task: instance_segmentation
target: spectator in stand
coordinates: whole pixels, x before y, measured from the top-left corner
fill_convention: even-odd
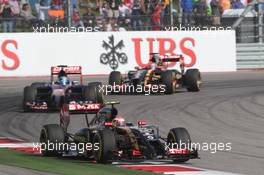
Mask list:
[[[123,4],[127,6],[127,7],[131,9],[133,4],[133,0],[123,0]]]
[[[119,15],[118,22],[120,26],[125,26],[130,22],[129,19],[129,18],[131,14],[131,9],[127,6],[126,6],[124,2],[122,2],[119,7]]]
[[[14,19],[14,15],[12,13],[11,6],[8,1],[9,0],[4,0],[1,5],[0,10],[1,17],[3,18],[2,24],[3,26],[3,32],[13,32]]]
[[[9,0],[9,4],[11,7],[12,14],[14,17],[13,26],[17,25],[16,24],[16,18],[19,17],[20,11],[20,6],[17,0]]]
[[[78,12],[77,8],[74,8],[73,11],[72,17],[73,27],[77,28],[82,27],[84,27],[84,24],[80,17],[79,10]]]
[[[17,17],[19,16],[20,12],[20,8],[19,4],[17,0],[9,0],[9,4],[11,7],[12,14]]]
[[[26,3],[22,5],[22,9],[20,15],[22,17],[27,21],[37,20],[35,19],[37,18],[33,15],[32,15],[29,4],[27,3]]]
[[[25,21],[26,22],[22,24],[29,26],[36,25],[38,23],[37,18],[33,15],[32,14],[30,7],[28,3],[26,3],[22,5],[22,9],[20,15]]]
[[[239,0],[233,0],[232,3],[232,9],[243,9],[244,7],[243,3]]]
[[[182,23],[184,25],[190,25],[192,23],[193,7],[193,0],[182,0],[181,2],[182,12],[183,10]]]
[[[127,7],[123,1],[119,6],[119,17],[122,18],[126,18],[130,15],[131,11],[128,6]]]
[[[107,31],[118,31],[118,27],[116,21],[116,19],[114,18],[109,19],[111,18],[109,18],[106,22],[104,26],[104,29],[102,30]]]
[[[109,7],[107,3],[103,3],[102,6],[100,6],[99,12],[100,10],[100,15],[101,15],[103,19],[108,19],[109,17],[110,8]]]
[[[169,21],[170,17],[170,0],[162,0],[162,5],[161,20],[161,24],[162,26],[167,25],[171,24],[170,23]]]
[[[38,14],[38,18],[40,22],[40,24],[44,23],[44,20],[45,22],[48,18],[48,10],[50,9],[50,5],[48,0],[40,0],[39,7],[37,8]]]
[[[210,3],[212,11],[212,25],[217,26],[219,26],[221,24],[220,21],[220,15],[221,17],[220,11],[219,0],[212,0]]]
[[[151,18],[152,26],[152,30],[161,30],[161,13],[163,6],[163,4],[159,3],[158,3],[152,14]]]
[[[231,4],[230,0],[221,0],[219,1],[220,9],[221,14],[223,14],[224,11],[231,8]]]
[[[195,21],[196,25],[202,25],[202,26],[206,25],[207,9],[207,5],[206,0],[199,0],[194,6],[195,17]]]
[[[60,10],[64,7],[62,7],[63,4],[61,0],[52,0],[51,3],[51,9],[56,10]]]
[[[86,26],[95,27],[96,23],[96,18],[95,14],[91,11],[91,8],[87,8],[86,11],[86,12],[87,13],[83,14],[83,18],[84,26]]]
[[[143,16],[141,16],[142,14],[142,9],[140,0],[134,0],[134,2],[132,8],[131,17],[132,15],[131,21],[132,19],[132,25],[134,30],[142,30],[143,25],[141,17]]]
[[[107,0],[107,2],[112,12],[113,16],[112,17],[114,18],[118,18],[119,16],[119,5],[121,4],[121,0]]]
[[[24,4],[28,4],[31,12],[31,10],[32,10],[30,6],[30,4],[28,0],[18,0],[20,9],[22,10]]]
[[[163,26],[165,17],[165,7],[166,9],[165,1],[163,0],[161,0],[160,5],[161,6],[160,13],[160,25]]]

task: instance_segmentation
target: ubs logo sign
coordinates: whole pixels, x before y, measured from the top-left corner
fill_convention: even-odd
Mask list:
[[[113,35],[112,34],[109,38],[108,36],[108,41],[103,41],[102,47],[104,48],[106,52],[102,54],[101,53],[100,59],[100,63],[105,65],[109,65],[111,69],[116,70],[119,66],[119,64],[126,64],[128,63],[128,59],[127,55],[123,52],[122,51],[122,50],[125,46],[123,40],[118,41],[120,42],[115,43],[115,39]]]

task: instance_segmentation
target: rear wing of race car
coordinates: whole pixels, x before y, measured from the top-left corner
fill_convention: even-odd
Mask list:
[[[168,66],[168,63],[172,62],[176,62],[174,63],[178,62],[181,64],[179,65],[182,73],[184,73],[185,66],[184,62],[184,58],[183,55],[179,54],[181,55],[169,56],[165,55],[161,60],[162,63],[167,63]]]
[[[83,81],[82,72],[82,67],[80,66],[69,66],[63,65],[59,65],[57,66],[51,67],[51,80],[53,83],[54,79],[54,75],[59,75],[59,74],[61,70],[66,71],[64,72],[68,75],[75,74],[80,75],[80,81],[81,85]]]
[[[182,73],[184,73],[185,64],[184,63],[184,56],[180,54],[178,55],[170,55],[172,56],[166,55],[161,55],[158,53],[150,53],[150,55],[152,55],[151,59],[149,60],[153,63],[157,64],[159,68],[165,67],[166,68],[168,67],[168,63],[173,62],[179,62],[180,64],[180,68]]]
[[[103,106],[103,104],[95,103],[84,103],[70,102],[68,105],[68,109],[70,114],[96,114]]]
[[[164,59],[163,57],[162,62],[180,62],[180,63],[184,61],[184,59],[183,55],[178,55],[174,56],[164,56]]]

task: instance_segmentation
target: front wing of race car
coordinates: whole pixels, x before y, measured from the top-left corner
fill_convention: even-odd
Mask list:
[[[169,149],[165,155],[157,155],[153,157],[153,155],[144,155],[138,150],[130,150],[125,153],[122,151],[114,151],[113,154],[112,160],[115,161],[162,161],[167,160],[174,161],[178,162],[177,161],[193,159],[199,159],[198,152],[197,150],[181,149]]]

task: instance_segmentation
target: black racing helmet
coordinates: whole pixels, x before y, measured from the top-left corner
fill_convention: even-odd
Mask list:
[[[58,79],[60,79],[60,77],[67,77],[67,74],[63,69],[59,71],[61,72],[58,73]]]
[[[98,113],[100,118],[104,118],[105,121],[109,122],[113,120],[117,115],[118,114],[118,110],[114,107],[111,108],[105,107],[101,109]]]

